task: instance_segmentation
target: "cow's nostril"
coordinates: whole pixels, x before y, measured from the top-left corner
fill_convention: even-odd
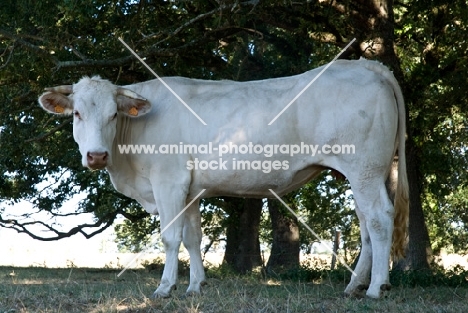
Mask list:
[[[108,156],[108,152],[89,152],[87,153],[87,157],[88,167],[89,167],[93,169],[97,169],[105,167],[107,164]]]

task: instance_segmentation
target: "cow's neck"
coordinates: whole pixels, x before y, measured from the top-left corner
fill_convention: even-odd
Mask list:
[[[116,128],[116,133],[113,145],[113,149],[112,153],[114,158],[121,159],[127,158],[129,154],[124,154],[120,153],[118,146],[121,145],[126,145],[131,144],[131,126],[130,128],[131,122],[131,118],[123,114],[119,114],[117,123]]]

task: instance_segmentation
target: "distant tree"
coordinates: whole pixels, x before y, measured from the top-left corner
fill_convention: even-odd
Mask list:
[[[293,215],[276,199],[268,199],[268,211],[270,216],[272,232],[271,231],[272,239],[271,250],[266,269],[269,274],[278,274],[284,271],[297,268],[300,266],[299,258],[300,248],[300,241],[299,226],[297,218]]]
[[[229,219],[226,224],[226,248],[223,262],[230,266],[235,272],[244,273],[251,271],[254,267],[262,265],[262,258],[260,252],[260,223],[263,204],[262,199],[248,199],[225,197],[223,209],[228,213]]]

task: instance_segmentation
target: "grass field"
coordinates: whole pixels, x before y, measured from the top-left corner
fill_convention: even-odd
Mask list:
[[[346,298],[342,296],[346,280],[350,278],[347,272],[323,273],[314,282],[297,279],[282,281],[264,278],[260,273],[239,277],[225,274],[219,270],[208,270],[208,283],[200,297],[182,297],[187,286],[187,272],[183,267],[178,289],[174,291],[173,297],[168,299],[151,299],[150,297],[157,286],[160,275],[159,271],[137,270],[129,270],[117,278],[118,270],[108,269],[88,269],[78,268],[56,269],[31,267],[27,268],[0,267],[0,312],[93,312],[170,312],[185,313],[234,312],[238,313],[263,312],[394,312],[402,313],[431,312],[468,312],[468,289],[465,277],[460,280],[464,287],[442,282],[430,282],[424,287],[418,286],[417,279],[407,280],[412,287],[396,286],[381,300]]]

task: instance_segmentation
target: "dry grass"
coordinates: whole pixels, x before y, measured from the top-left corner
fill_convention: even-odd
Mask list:
[[[468,288],[451,288],[442,286],[420,287],[395,287],[384,299],[378,300],[347,298],[341,297],[346,282],[326,279],[318,283],[282,281],[264,279],[258,274],[242,277],[219,278],[223,275],[210,275],[202,297],[182,297],[188,282],[182,280],[172,299],[149,299],[158,282],[159,273],[137,270],[128,271],[118,278],[116,270],[81,269],[77,268],[63,269],[23,268],[1,267],[0,272],[0,312],[88,312],[92,313],[111,312],[170,312],[185,313],[234,312],[238,313],[257,312],[394,312],[402,313],[435,312],[468,312]],[[183,280],[188,276],[184,273]]]

